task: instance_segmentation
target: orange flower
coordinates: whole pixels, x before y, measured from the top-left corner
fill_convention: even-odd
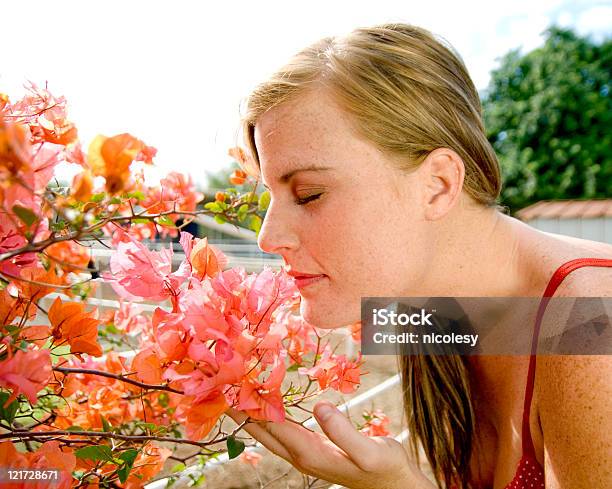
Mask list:
[[[259,168],[253,158],[249,156],[243,148],[239,147],[233,147],[228,150],[228,155],[235,159],[235,160],[245,172],[245,176],[247,174],[252,176],[258,178],[260,173]]]
[[[136,377],[141,381],[150,384],[159,384],[162,380],[162,371],[159,357],[152,349],[148,348],[139,352],[133,359],[132,368],[136,373]]]
[[[145,150],[146,146],[142,141],[127,133],[123,133],[112,137],[108,137],[101,135],[96,136],[89,146],[88,155],[88,161],[93,175],[106,177],[106,189],[109,193],[114,194],[124,190],[130,177],[130,173],[129,169],[132,162]]]
[[[212,277],[220,271],[222,271],[227,263],[227,259],[222,254],[218,254],[216,248],[208,244],[207,237],[204,237],[195,244],[191,252],[189,259],[193,268],[203,277],[206,276]]]
[[[240,170],[234,170],[231,175],[230,174],[229,181],[234,185],[239,185],[243,184],[246,180],[247,175],[244,171]]]
[[[8,124],[0,119],[0,186],[2,186],[2,180],[7,179],[6,186],[11,184],[10,177],[26,173],[31,170],[31,151],[26,132],[22,125]]]
[[[52,244],[46,249],[45,253],[56,260],[60,265],[63,271],[66,273],[78,271],[78,267],[85,267],[88,265],[90,258],[88,248],[73,241],[63,241]],[[74,268],[70,266],[74,264]]]
[[[93,317],[95,310],[86,314],[84,310],[85,305],[81,303],[71,302],[63,303],[59,297],[57,297],[49,310],[48,317],[52,327],[52,333],[57,343],[67,342],[71,347],[71,354],[86,353],[93,356],[101,356],[103,352],[97,340],[99,320]]]
[[[223,393],[218,393],[213,397],[196,404],[192,403],[194,397],[185,395],[184,400],[177,409],[176,415],[177,419],[184,423],[187,438],[194,441],[201,440],[209,433],[221,416],[229,407]]]
[[[169,449],[150,444],[145,446],[144,451],[135,459],[133,467],[127,480],[123,486],[126,489],[139,489],[143,487],[143,482],[146,482],[161,471],[166,460],[173,452]]]
[[[73,179],[71,196],[75,201],[84,202],[88,201],[92,194],[93,188],[93,181],[92,176],[90,171],[86,170],[76,175]]]

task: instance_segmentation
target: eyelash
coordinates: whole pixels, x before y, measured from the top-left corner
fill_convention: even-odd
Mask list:
[[[303,198],[296,198],[294,202],[298,205],[305,205],[312,201],[316,200],[323,194],[316,194]]]

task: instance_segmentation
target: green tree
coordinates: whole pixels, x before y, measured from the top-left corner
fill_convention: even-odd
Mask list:
[[[499,157],[503,178],[502,203],[514,211],[540,200],[555,199],[611,197],[612,193],[612,101],[611,94],[612,42],[609,38],[598,44],[567,29],[552,27],[546,31],[546,38],[543,46],[523,55],[515,49],[503,57],[499,68],[493,71],[491,81],[483,96],[484,119],[488,137]]]

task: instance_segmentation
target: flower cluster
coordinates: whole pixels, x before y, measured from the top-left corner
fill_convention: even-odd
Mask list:
[[[238,446],[233,433],[225,433],[219,420],[229,407],[243,411],[253,420],[284,421],[294,407],[330,388],[348,394],[358,388],[361,360],[336,354],[322,334],[296,314],[300,297],[292,278],[283,270],[266,269],[248,275],[243,268],[228,268],[228,259],[206,240],[180,231],[177,220],[194,218],[203,197],[189,177],[172,171],[157,187],[147,186],[142,172],[134,171],[133,163],[152,165],[156,150],[132,135],[97,136],[84,152],[75,125],[68,117],[65,99],[31,83],[24,98],[14,102],[0,93],[0,425],[5,435],[0,444],[0,466],[8,468],[60,469],[61,478],[56,487],[89,486],[137,488],[160,471],[173,452],[154,443],[159,440],[191,444],[202,449],[197,455],[214,455],[221,440]],[[240,196],[230,188],[202,209],[221,223],[234,218],[258,231],[270,194]],[[110,283],[118,299],[118,308],[102,313],[86,301],[94,286],[91,277],[91,253],[85,242],[107,240],[114,249],[108,270],[100,280]],[[174,270],[172,248],[152,251],[142,241],[157,235],[179,237],[185,257]],[[59,163],[77,165],[80,170],[69,187],[62,187],[52,178]],[[111,340],[127,345],[138,337],[132,356],[115,352]],[[230,177],[235,185],[245,184],[248,174],[240,169]],[[229,151],[246,169],[248,160],[243,150]],[[143,312],[139,301],[158,303],[152,314]],[[303,377],[287,381],[288,373],[298,371]],[[255,465],[257,456],[243,456]]]

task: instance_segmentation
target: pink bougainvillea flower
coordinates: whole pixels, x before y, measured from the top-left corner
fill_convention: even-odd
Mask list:
[[[245,450],[240,456],[240,460],[244,463],[246,463],[254,467],[256,467],[259,462],[262,458],[262,455],[252,450]]]
[[[336,367],[334,370],[334,378],[332,381],[332,388],[342,393],[347,394],[353,393],[360,384],[360,375],[361,353],[359,353],[358,359],[354,361],[349,361],[344,354],[336,357]]]
[[[31,349],[27,351],[17,350],[8,358],[0,362],[0,386],[4,387],[12,391],[10,396],[5,403],[4,407],[8,406],[19,394],[24,394],[32,404],[36,404],[37,400],[37,393],[41,390],[49,383],[51,376],[51,359],[49,350],[35,350]]]
[[[262,336],[266,334],[271,322],[271,318],[277,307],[286,301],[296,299],[299,293],[294,281],[284,270],[276,272],[266,265],[263,270],[257,274],[253,274],[247,278],[248,291],[246,299],[247,304],[246,317],[251,324],[257,325],[255,336]]]
[[[59,441],[47,441],[37,450],[29,455],[28,468],[31,470],[59,470],[58,479],[53,481],[52,487],[59,489],[69,489],[72,485],[73,480],[72,473],[76,466],[76,457],[73,452],[72,448],[66,447],[60,448]],[[49,487],[49,481],[38,480],[35,484],[29,483],[25,487],[33,489],[44,489]]]
[[[279,356],[276,364],[272,369],[267,379],[262,384],[258,379],[259,369],[253,370],[241,387],[239,395],[239,402],[237,408],[255,419],[281,422],[285,420],[285,412],[280,388],[286,372],[285,359],[285,353],[284,350]]]
[[[110,257],[110,273],[102,273],[102,277],[110,282],[116,293],[126,300],[140,301],[144,299],[160,301],[178,294],[178,289],[185,279],[187,274],[186,270],[180,270],[176,273],[172,273],[172,249],[166,248],[159,251],[151,251],[144,245],[123,232],[123,238],[117,245],[116,252]]]
[[[390,433],[387,426],[390,424],[390,420],[386,414],[380,409],[377,409],[372,412],[367,411],[362,414],[365,421],[364,425],[359,431],[369,436],[388,436]]]
[[[197,282],[192,284],[192,288],[183,292],[179,298],[180,308],[184,317],[184,326],[188,327],[193,337],[201,341],[219,339],[227,343],[231,334],[231,328],[223,311],[223,304],[211,293],[210,284],[206,283],[198,284]]]
[[[346,394],[354,392],[360,383],[360,375],[361,353],[356,361],[349,361],[345,355],[333,355],[330,349],[326,348],[320,360],[316,365],[308,369],[303,367],[299,368],[298,372],[303,375],[308,375],[312,380],[317,380],[321,389],[331,388]]]
[[[152,325],[153,334],[151,338],[142,336],[141,341],[142,344],[149,344],[153,341],[157,343],[159,349],[164,361],[179,361],[186,356],[188,347],[193,339],[193,337],[184,321],[184,315],[181,313],[172,313],[165,311],[157,307],[153,314]]]
[[[112,321],[118,330],[134,334],[140,333],[147,329],[150,322],[150,319],[142,313],[141,307],[136,304],[124,301],[120,297],[119,301],[120,307],[114,312]]]
[[[162,377],[174,381],[179,381],[186,395],[193,396],[196,403],[201,402],[213,393],[229,385],[239,383],[245,372],[244,359],[241,355],[221,342],[217,342],[214,353],[204,343],[195,341],[189,345],[189,359],[195,362],[192,370],[179,372],[173,367],[168,368]]]

